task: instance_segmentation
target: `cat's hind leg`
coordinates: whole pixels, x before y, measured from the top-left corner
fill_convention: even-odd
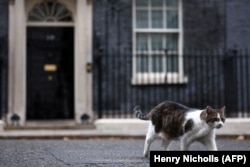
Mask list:
[[[144,146],[144,150],[143,155],[146,157],[150,156],[149,155],[150,146],[153,141],[158,138],[158,135],[155,131],[155,129],[151,122],[149,124],[148,131],[146,137]]]
[[[165,151],[169,150],[169,148],[168,147],[171,142],[171,140],[168,140],[163,138],[162,141],[161,146],[162,144],[162,146]]]

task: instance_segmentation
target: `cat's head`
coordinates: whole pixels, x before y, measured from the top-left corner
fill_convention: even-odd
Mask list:
[[[220,128],[224,125],[225,121],[225,106],[219,109],[213,109],[213,108],[209,106],[208,105],[201,116],[201,120],[202,119],[211,127],[219,129]]]

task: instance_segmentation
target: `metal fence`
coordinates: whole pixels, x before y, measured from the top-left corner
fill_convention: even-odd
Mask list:
[[[133,107],[139,104],[146,113],[153,107],[159,103],[166,100],[175,101],[194,108],[204,108],[209,105],[215,108],[226,106],[227,117],[250,117],[250,90],[249,86],[250,80],[250,56],[247,51],[234,50],[226,53],[220,50],[214,51],[194,51],[190,50],[184,52],[182,56],[172,55],[166,52],[158,59],[148,56],[147,60],[143,60],[142,56],[146,56],[142,53],[139,55],[133,56],[125,51],[118,55],[113,52],[110,54],[96,54],[94,61],[94,109],[99,118],[109,117],[112,118],[125,118],[134,117],[133,112]]]

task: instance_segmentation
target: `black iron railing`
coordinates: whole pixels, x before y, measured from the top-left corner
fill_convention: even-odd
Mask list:
[[[94,85],[94,109],[99,118],[105,117],[120,118],[134,117],[132,108],[136,105],[141,105],[142,109],[146,112],[159,103],[165,100],[175,101],[191,107],[202,109],[209,105],[215,108],[226,106],[227,117],[249,117],[250,115],[250,62],[250,56],[247,51],[234,51],[225,53],[219,50],[215,51],[188,51],[184,51],[183,55],[175,57],[174,62],[170,54],[163,54],[160,60],[155,61],[154,58],[149,56],[147,61],[142,61],[137,57],[125,52],[118,56],[114,53],[108,55],[100,54],[95,54]],[[170,65],[176,70],[168,70]],[[145,69],[142,71],[137,69]],[[148,66],[144,68],[142,66]]]

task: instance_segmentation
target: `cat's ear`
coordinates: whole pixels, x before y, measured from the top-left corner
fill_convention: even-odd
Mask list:
[[[225,106],[223,106],[223,107],[219,109],[221,113],[224,113],[225,111]]]
[[[212,113],[212,107],[208,106],[206,108],[206,113],[208,114]]]

